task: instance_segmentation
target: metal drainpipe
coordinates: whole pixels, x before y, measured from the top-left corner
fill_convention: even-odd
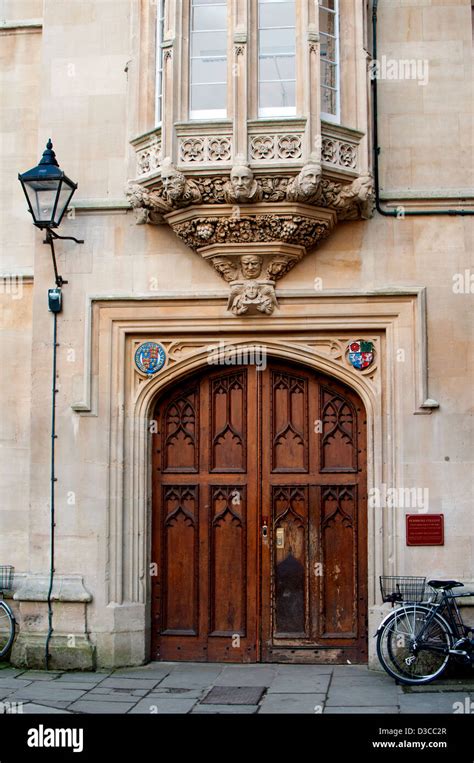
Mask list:
[[[55,484],[56,480],[55,471],[55,440],[57,435],[55,430],[56,424],[56,393],[57,395],[56,382],[57,348],[57,312],[53,312],[53,363],[52,386],[51,438],[51,467],[50,490],[50,580],[47,600],[48,608],[48,631],[45,648],[45,660],[46,670],[49,670],[49,644],[53,632],[52,619],[52,593],[54,577],[54,561],[55,539],[54,535],[55,521]]]
[[[376,209],[381,215],[391,217],[398,217],[398,213],[397,209],[390,210],[385,209],[381,206],[379,182],[379,155],[381,150],[378,141],[377,77],[373,77],[372,81],[373,91],[373,125],[374,147],[374,167],[375,197]],[[436,215],[459,216],[466,216],[474,214],[474,210],[456,209],[449,209],[441,210],[422,210],[414,211],[412,210],[404,211],[403,216],[432,216]],[[372,60],[377,61],[377,20],[378,0],[373,0],[372,22],[373,44]]]

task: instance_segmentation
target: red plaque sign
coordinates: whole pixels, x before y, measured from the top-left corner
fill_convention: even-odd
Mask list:
[[[444,514],[406,514],[406,540],[407,546],[437,546],[444,545]]]

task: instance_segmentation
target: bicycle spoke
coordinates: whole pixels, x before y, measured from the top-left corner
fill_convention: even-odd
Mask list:
[[[410,605],[402,608],[393,615],[379,635],[377,649],[382,664],[388,672],[406,683],[420,683],[427,682],[442,672],[449,658],[448,652],[451,642],[451,637],[442,621],[429,609],[414,605]]]

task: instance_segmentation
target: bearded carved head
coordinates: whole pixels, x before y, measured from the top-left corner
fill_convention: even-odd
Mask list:
[[[230,180],[225,185],[224,190],[226,201],[232,203],[243,203],[260,200],[261,196],[261,192],[258,184],[251,169],[245,162],[242,156],[238,156],[236,164],[233,167],[230,176]]]
[[[164,160],[160,168],[160,173],[163,186],[163,196],[171,203],[178,201],[184,196],[186,181],[185,175],[177,170],[172,163],[169,157],[164,159]]]
[[[291,201],[311,202],[317,200],[320,193],[322,177],[322,171],[320,162],[313,159],[305,164],[298,175],[289,183],[287,191],[287,198]]]

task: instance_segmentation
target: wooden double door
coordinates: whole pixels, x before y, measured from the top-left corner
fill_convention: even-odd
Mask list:
[[[366,424],[364,406],[353,390],[338,382],[303,367],[274,361],[261,371],[254,366],[215,367],[174,386],[156,403],[153,457],[152,604],[152,659],[169,660],[249,662],[364,662],[367,658],[367,561]]]

